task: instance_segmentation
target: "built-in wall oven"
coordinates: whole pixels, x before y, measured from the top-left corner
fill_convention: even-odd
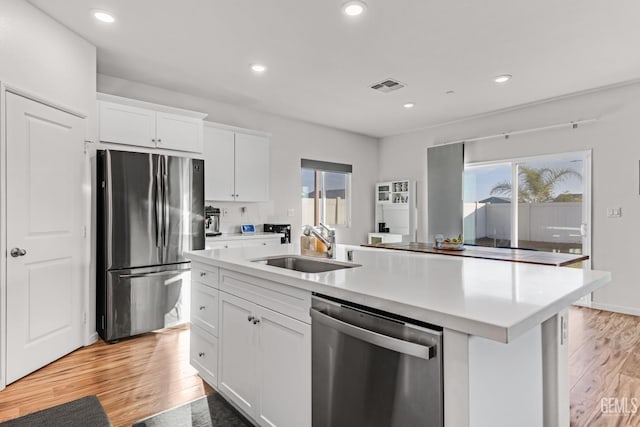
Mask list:
[[[366,426],[370,427],[443,426],[442,329],[434,326],[424,324],[366,307],[315,294],[312,301],[312,415],[314,427]]]

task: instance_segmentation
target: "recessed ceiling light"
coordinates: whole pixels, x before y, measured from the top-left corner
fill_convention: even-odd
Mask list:
[[[345,15],[352,16],[357,16],[362,14],[366,8],[366,4],[363,1],[355,0],[353,1],[349,1],[343,4],[342,10]]]
[[[264,65],[260,64],[252,64],[251,67],[252,70],[257,73],[261,73],[265,72],[267,68]]]
[[[406,102],[403,106],[404,108],[409,109],[413,108],[415,107],[415,103],[411,102],[407,103]]]
[[[500,84],[508,82],[510,79],[511,81],[512,75],[510,74],[502,74],[504,75],[500,75],[494,78],[494,82]]]
[[[109,13],[102,10],[92,10],[91,12],[94,17],[98,20],[102,22],[109,23],[113,23],[115,20],[114,16]]]

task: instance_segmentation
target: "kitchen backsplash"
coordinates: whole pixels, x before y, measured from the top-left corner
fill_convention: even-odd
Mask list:
[[[262,231],[263,224],[270,222],[273,217],[273,202],[252,203],[246,202],[226,202],[206,201],[206,206],[212,206],[220,209],[220,232],[225,233],[240,233],[240,224],[256,224],[256,231]]]

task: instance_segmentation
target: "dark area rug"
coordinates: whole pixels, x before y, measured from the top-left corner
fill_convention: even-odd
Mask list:
[[[249,421],[227,402],[217,392],[204,397],[200,398],[184,405],[165,411],[134,423],[132,427],[239,427],[254,426]]]
[[[15,419],[0,423],[0,427],[32,427],[36,426],[41,427],[84,427],[88,426],[97,427],[110,427],[111,423],[97,397],[93,395],[88,396],[50,408],[26,415]]]

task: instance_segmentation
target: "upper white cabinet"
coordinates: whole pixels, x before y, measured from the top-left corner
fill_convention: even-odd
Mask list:
[[[98,94],[99,126],[99,141],[137,146],[150,147],[201,153],[203,149],[203,120],[206,114],[105,94]]]
[[[204,127],[204,147],[205,169],[205,200],[218,201],[233,201],[235,193],[235,167],[234,162],[235,154],[235,134],[233,131],[215,128],[206,124]]]
[[[213,201],[244,201],[251,202],[269,200],[269,177],[270,141],[267,135],[247,130],[231,127],[210,122],[205,122],[204,133],[205,181],[205,199]]]

